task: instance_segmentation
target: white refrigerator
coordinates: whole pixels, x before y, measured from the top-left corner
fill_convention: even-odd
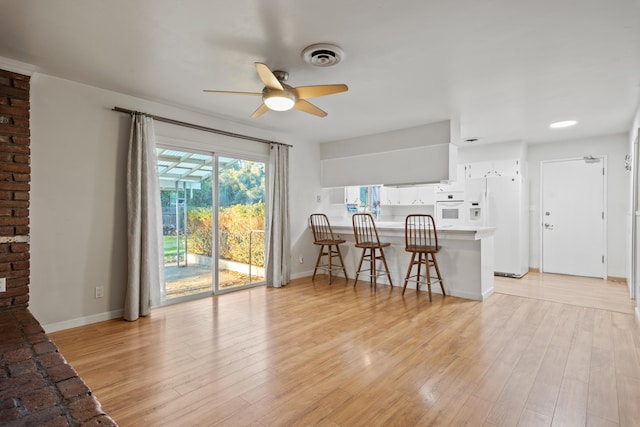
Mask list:
[[[529,252],[528,201],[528,191],[525,180],[520,176],[491,176],[486,178],[468,179],[465,183],[465,201],[469,209],[469,225],[495,227],[494,240],[494,275],[519,278],[525,275],[528,271]]]

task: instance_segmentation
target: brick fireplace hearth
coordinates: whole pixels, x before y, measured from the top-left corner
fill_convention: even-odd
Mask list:
[[[90,389],[67,362],[30,312],[25,309],[5,309],[0,312],[0,425],[33,426],[113,426],[118,425],[103,412],[99,403],[92,395]]]
[[[29,212],[30,194],[30,77],[0,69],[0,278],[6,279],[6,291],[0,293],[0,425],[17,426],[80,426],[117,425],[114,420],[104,414],[99,403],[93,396],[89,388],[64,358],[28,309],[30,276]]]

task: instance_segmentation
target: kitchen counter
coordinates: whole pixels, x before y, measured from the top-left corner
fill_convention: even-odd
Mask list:
[[[494,286],[493,264],[493,235],[496,228],[490,227],[458,226],[446,226],[437,229],[439,246],[443,247],[436,256],[442,275],[445,289],[448,295],[481,301],[492,295]],[[402,287],[410,259],[410,254],[404,250],[404,221],[377,221],[376,225],[381,241],[389,241],[392,245],[384,249],[394,286]],[[361,255],[361,250],[354,247],[354,240],[352,222],[343,220],[330,220],[335,234],[348,241],[341,246],[348,275],[352,280],[355,276],[355,271]],[[389,284],[386,277],[379,277],[378,283]],[[436,283],[432,288],[432,292],[440,293],[440,288]],[[407,287],[415,290],[415,283],[410,282]],[[426,290],[426,285],[421,285],[421,290]]]

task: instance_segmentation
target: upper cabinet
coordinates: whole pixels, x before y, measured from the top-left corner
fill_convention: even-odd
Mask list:
[[[416,185],[414,186],[392,187],[382,186],[380,200],[382,205],[400,205],[404,206],[415,205],[433,205],[435,200],[434,193],[434,185]]]
[[[349,186],[351,187],[346,187],[346,196],[345,203],[354,204],[355,204],[359,205],[360,203],[361,196],[360,195],[360,187],[358,186]]]
[[[380,201],[381,205],[391,205],[398,204],[398,199],[397,188],[385,186],[380,186]]]
[[[493,176],[518,176],[522,174],[521,167],[521,163],[520,159],[510,159],[507,160],[483,161],[464,164],[459,165],[459,170],[463,175],[464,179],[471,179],[488,177]]]

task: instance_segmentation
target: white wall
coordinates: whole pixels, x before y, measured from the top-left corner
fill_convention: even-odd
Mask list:
[[[446,144],[452,142],[452,122],[447,120],[430,124],[380,133],[356,137],[348,139],[328,142],[321,144],[320,151],[320,156],[321,160],[355,156],[363,154],[377,153],[381,153],[393,150],[398,150],[421,147],[429,145]]]
[[[319,193],[319,149],[317,144],[289,140],[286,135],[270,132],[148,101],[36,73],[31,80],[32,179],[31,186],[31,267],[30,310],[49,331],[93,322],[117,316],[122,309],[126,276],[126,229],[125,170],[130,121],[129,116],[111,111],[113,105],[143,111],[183,121],[291,144],[291,199],[292,257],[296,260],[301,255],[311,260],[315,251],[306,230],[306,220],[316,207],[314,193]],[[215,147],[224,146],[226,150],[242,152],[244,147],[255,147],[255,143],[234,139],[225,141],[215,135],[157,123],[157,131],[168,138],[197,140],[199,144],[215,151]],[[295,261],[291,272],[294,277],[305,274],[308,264],[300,265]],[[95,286],[105,286],[104,299],[94,299]]]
[[[607,224],[607,252],[608,258],[607,275],[622,278],[627,277],[626,256],[626,231],[627,213],[629,209],[629,179],[624,168],[624,157],[628,152],[628,140],[626,134],[595,137],[586,139],[538,144],[530,144],[528,150],[528,173],[530,189],[530,267],[539,268],[540,264],[540,238],[539,234],[540,218],[540,162],[546,160],[576,158],[591,155],[607,155],[607,209],[608,213]]]
[[[304,277],[312,275],[319,248],[313,245],[313,236],[308,225],[308,219],[310,214],[322,211],[322,192],[320,186],[320,178],[319,143],[304,150],[291,150],[290,155],[290,165],[296,165],[298,172],[295,179],[290,180],[290,214],[292,219],[291,236],[292,278]],[[303,265],[299,261],[301,256],[304,261]]]

